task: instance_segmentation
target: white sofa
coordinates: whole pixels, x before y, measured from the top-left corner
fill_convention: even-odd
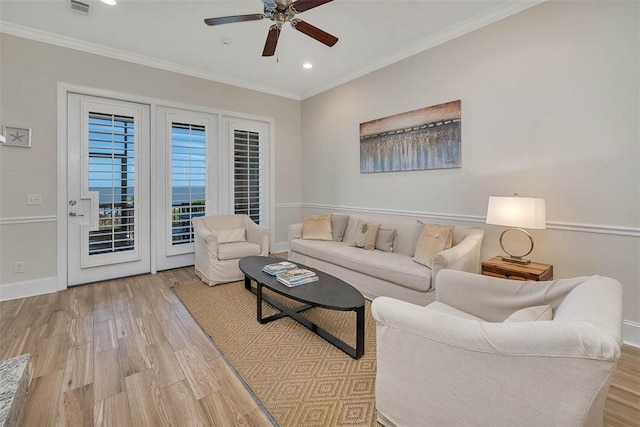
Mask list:
[[[480,252],[484,229],[456,225],[453,231],[453,247],[437,253],[433,259],[433,269],[413,261],[414,250],[423,225],[414,219],[378,216],[349,215],[349,220],[342,241],[306,240],[302,238],[303,223],[289,225],[289,250],[288,259],[320,270],[342,279],[356,288],[368,299],[372,300],[380,296],[388,296],[422,305],[433,301],[433,294],[428,292],[434,287],[438,273],[443,269],[463,270],[476,273],[480,272]],[[366,250],[349,245],[355,240],[358,220],[382,225],[381,229],[396,229],[396,234],[393,245],[393,252],[386,252],[379,250]]]
[[[596,276],[542,282],[530,281],[522,282],[455,271],[440,271],[435,302],[424,307],[389,298],[378,298],[372,304],[372,313],[377,323],[377,353],[376,406],[378,421],[386,426],[602,426],[604,405],[610,381],[620,354],[622,331],[622,286],[617,280]],[[517,310],[549,304],[553,311],[552,320],[502,323]]]

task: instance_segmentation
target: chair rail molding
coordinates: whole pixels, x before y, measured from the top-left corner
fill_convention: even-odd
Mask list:
[[[396,216],[407,217],[430,218],[440,220],[459,221],[463,222],[485,224],[486,220],[486,216],[449,213],[438,213],[422,211],[409,211],[358,207],[334,205],[307,203],[302,203],[300,208],[313,209],[321,209],[335,211],[355,212],[364,214]],[[574,223],[555,221],[547,221],[547,229],[600,234],[634,237],[640,237],[640,227]]]
[[[10,217],[0,218],[0,225],[24,224],[35,223],[57,222],[57,215],[50,215],[48,216],[36,216],[14,217]]]

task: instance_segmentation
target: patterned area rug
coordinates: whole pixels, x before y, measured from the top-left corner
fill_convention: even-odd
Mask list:
[[[185,284],[175,283],[175,291],[194,317],[215,342],[233,366],[281,426],[375,426],[374,390],[376,365],[375,342],[375,323],[370,312],[370,302],[366,300],[365,354],[357,361],[290,318],[283,318],[264,325],[259,324],[256,319],[256,297],[239,282],[211,287],[199,282]],[[352,345],[355,343],[355,312],[343,312],[314,308],[303,313],[305,317]],[[262,315],[266,317],[278,312],[265,301]],[[282,301],[287,300],[270,292]]]

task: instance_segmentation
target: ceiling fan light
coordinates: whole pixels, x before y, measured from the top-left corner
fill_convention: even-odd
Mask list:
[[[304,69],[309,69],[313,68],[313,65],[311,63],[307,62],[302,65]]]
[[[101,2],[108,5],[113,6],[117,4],[117,1],[115,0],[101,0]]]

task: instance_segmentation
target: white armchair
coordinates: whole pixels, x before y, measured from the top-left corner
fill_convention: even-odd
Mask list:
[[[377,356],[376,405],[378,421],[386,426],[602,426],[603,411],[610,380],[620,355],[622,320],[622,285],[613,279],[596,276],[541,282],[521,282],[449,270],[439,272],[435,303],[423,307],[385,297],[376,298],[371,310],[377,323]],[[549,304],[553,310],[553,320],[501,323],[513,313],[524,308]]]
[[[192,222],[194,227],[195,241],[195,273],[202,281],[210,286],[241,280],[244,276],[238,266],[239,259],[248,256],[269,256],[269,230],[256,224],[246,215],[235,215],[231,214],[193,218]]]

